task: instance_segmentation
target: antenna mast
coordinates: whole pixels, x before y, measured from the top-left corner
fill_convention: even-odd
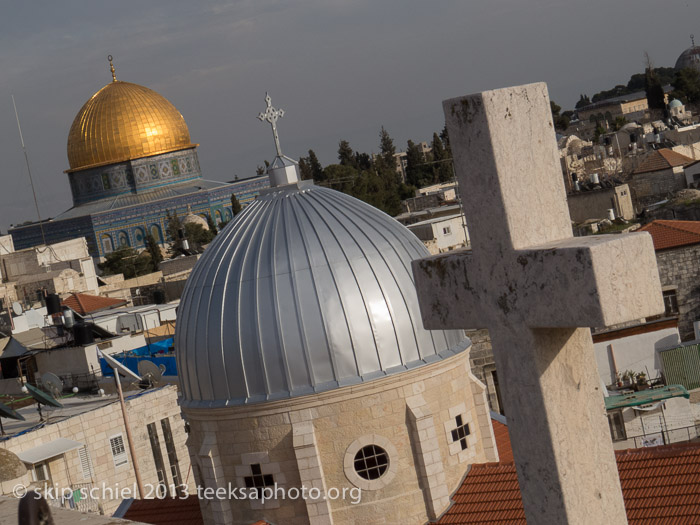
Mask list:
[[[43,225],[39,208],[35,189],[29,163],[27,150],[24,142],[19,119],[14,97],[14,95],[11,95],[17,122],[19,134],[27,168],[31,187],[38,219],[42,237],[43,244],[46,245],[46,240]]]

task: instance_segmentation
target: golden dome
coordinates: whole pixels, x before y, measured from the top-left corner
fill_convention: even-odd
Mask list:
[[[114,163],[193,147],[185,120],[176,108],[164,97],[152,90],[136,84],[115,80],[101,89],[88,100],[75,117],[68,136],[67,152],[70,167],[69,172],[96,166]]]

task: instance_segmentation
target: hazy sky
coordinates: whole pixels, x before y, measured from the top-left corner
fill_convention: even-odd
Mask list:
[[[380,126],[388,129],[398,149],[405,149],[406,140],[428,140],[442,128],[441,100],[478,91],[537,81],[547,81],[552,98],[565,108],[572,107],[580,93],[591,94],[627,81],[631,74],[643,71],[643,51],[648,51],[655,65],[669,67],[690,43],[689,34],[700,33],[700,3],[696,0],[494,0],[482,1],[460,0],[250,0],[229,2],[121,0],[109,2],[71,0],[18,2],[0,1],[0,169],[4,190],[0,192],[0,229],[36,217],[11,100],[15,96],[43,217],[54,216],[72,205],[67,178],[66,140],[70,125],[85,100],[111,80],[106,56],[113,54],[118,78],[154,89],[170,100],[186,118],[193,143],[200,143],[199,156],[205,178],[225,181],[254,174],[256,166],[275,155],[270,128],[255,118],[265,108],[264,93],[269,90],[274,104],[287,112],[279,124],[282,152],[297,159],[313,148],[324,164],[335,161],[338,140],[347,139],[356,151],[377,151]]]

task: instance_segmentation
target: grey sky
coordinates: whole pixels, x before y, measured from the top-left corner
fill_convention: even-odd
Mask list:
[[[15,95],[43,216],[54,216],[72,205],[67,180],[66,138],[71,122],[84,102],[111,79],[106,56],[113,54],[118,78],[154,89],[170,100],[186,118],[206,179],[225,180],[253,175],[257,166],[275,155],[270,129],[254,117],[265,108],[264,93],[269,90],[275,106],[286,110],[279,126],[283,153],[296,158],[313,148],[324,164],[334,162],[339,139],[349,140],[355,150],[376,152],[380,127],[385,125],[399,149],[405,149],[406,139],[427,140],[442,127],[441,100],[477,91],[536,81],[547,81],[552,99],[571,108],[581,94],[607,89],[643,70],[643,52],[648,51],[657,66],[672,66],[680,53],[690,45],[689,34],[700,31],[700,2],[685,0],[585,0],[493,0],[476,2],[467,0],[297,0],[291,1],[257,0],[229,2],[135,1],[96,2],[64,0],[57,2],[0,2],[0,170],[4,191],[0,192],[0,228],[36,218],[10,96]]]

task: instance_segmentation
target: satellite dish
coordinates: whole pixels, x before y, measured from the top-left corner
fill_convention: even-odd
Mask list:
[[[55,397],[59,397],[63,390],[63,381],[59,377],[52,373],[48,372],[41,376],[41,381],[43,386]]]
[[[25,419],[23,416],[11,408],[4,404],[0,402],[0,417],[24,421]]]
[[[117,373],[117,372],[124,376],[140,382],[142,378],[133,372],[131,370],[121,363],[120,363],[110,356],[103,353],[98,349],[98,356],[104,359],[111,368]]]
[[[138,371],[143,379],[143,383],[145,383],[145,388],[156,386],[160,381],[165,367],[161,365],[163,369],[159,368],[153,361],[143,360],[138,363]]]
[[[23,313],[23,309],[21,305],[18,301],[16,301],[12,303],[12,309],[14,314],[18,316],[22,314]]]
[[[27,383],[25,385],[27,388],[29,393],[38,403],[57,408],[63,408],[62,404],[46,393]]]

